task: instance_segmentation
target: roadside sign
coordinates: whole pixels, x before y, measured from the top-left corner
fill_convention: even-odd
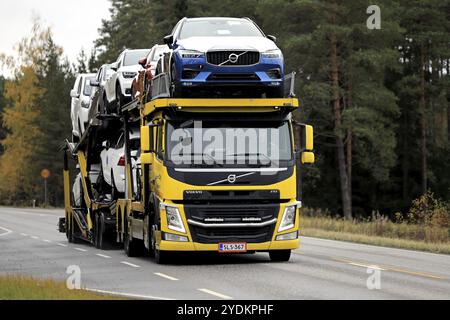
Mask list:
[[[50,171],[47,169],[43,169],[41,172],[41,177],[44,179],[48,179],[50,176]]]

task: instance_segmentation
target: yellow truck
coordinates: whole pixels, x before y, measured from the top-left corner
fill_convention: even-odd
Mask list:
[[[136,101],[124,107],[121,116],[100,117],[92,122],[78,145],[67,142],[65,149],[64,184],[65,188],[65,217],[60,220],[60,231],[66,233],[69,241],[85,240],[102,249],[109,240],[122,245],[128,256],[151,255],[157,263],[163,263],[177,252],[217,252],[222,254],[268,252],[272,261],[288,261],[292,250],[299,247],[300,209],[302,205],[298,190],[298,173],[302,165],[314,163],[313,126],[295,123],[292,114],[300,105],[296,98],[271,99],[235,98],[231,99],[213,98],[175,98],[155,98],[147,103]],[[125,193],[116,199],[100,196],[92,169],[98,161],[98,149],[105,135],[100,129],[105,121],[121,126],[125,132],[136,127],[140,128],[140,147],[134,151],[129,144],[129,136],[125,134]],[[74,159],[80,174],[83,193],[82,205],[74,206],[71,193],[71,180],[69,176],[69,157]]]

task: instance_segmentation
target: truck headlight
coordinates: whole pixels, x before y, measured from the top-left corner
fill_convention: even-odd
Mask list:
[[[282,54],[281,50],[277,49],[273,50],[271,50],[264,52],[261,54],[263,58],[275,59],[282,58]]]
[[[179,52],[182,58],[187,58],[185,59],[192,58],[202,58],[204,57],[204,53],[198,51],[192,50],[180,50]]]
[[[186,233],[186,231],[180,214],[178,208],[169,206],[165,206],[167,220],[167,224],[169,229],[183,233]]]
[[[297,205],[292,205],[294,206],[287,206],[284,211],[281,222],[279,227],[278,232],[280,232],[293,228],[295,224],[295,220]]]
[[[294,240],[298,238],[298,231],[294,231],[286,234],[278,235],[276,238],[277,241],[283,241],[290,240]]]
[[[177,234],[168,233],[164,232],[163,235],[163,239],[167,241],[178,242],[188,242],[188,238],[184,236],[176,235]]]

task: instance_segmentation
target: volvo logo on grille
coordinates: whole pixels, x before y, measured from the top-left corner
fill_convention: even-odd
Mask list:
[[[229,61],[234,64],[237,63],[238,59],[239,59],[239,55],[238,55],[234,53],[233,53],[229,55]]]
[[[232,174],[227,177],[228,182],[232,184],[235,183],[237,178],[235,174]]]

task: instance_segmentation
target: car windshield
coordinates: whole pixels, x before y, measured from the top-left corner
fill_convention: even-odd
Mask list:
[[[201,19],[203,20],[187,20],[183,25],[179,38],[183,39],[191,37],[259,37],[263,36],[260,30],[250,21],[243,19],[215,19],[207,20]]]
[[[148,55],[149,51],[150,50],[133,50],[135,51],[130,51],[125,54],[124,62],[123,65],[125,66],[138,65],[139,60],[146,57]]]
[[[92,88],[90,84],[91,80],[93,80],[96,78],[94,77],[87,77],[86,79],[85,77],[85,82],[83,91],[83,95],[86,96],[90,96],[92,91]]]
[[[167,124],[166,159],[176,164],[192,165],[201,164],[237,165],[241,164],[248,165],[275,165],[281,161],[289,161],[293,159],[290,126],[288,121],[277,121],[273,122],[261,121],[221,121],[190,121],[182,123],[172,121]]]
[[[166,48],[164,47],[159,47],[155,48],[152,58],[153,63],[154,62],[158,61],[160,57],[166,50]]]

